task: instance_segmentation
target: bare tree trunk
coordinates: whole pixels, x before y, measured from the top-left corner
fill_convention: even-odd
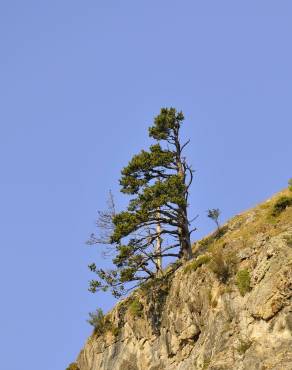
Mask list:
[[[181,258],[186,261],[192,258],[192,249],[190,237],[189,226],[188,221],[187,206],[181,208],[181,225],[178,229],[180,237],[181,251],[180,249]],[[183,160],[181,156],[181,146],[179,140],[179,131],[177,131],[175,140],[176,152],[176,158],[177,172],[179,176],[181,176],[184,185],[186,181],[186,175],[185,168],[183,164]],[[187,195],[186,197],[187,200]],[[186,193],[187,194],[187,190]]]
[[[162,264],[161,249],[161,245],[162,241],[161,236],[161,226],[160,222],[158,222],[156,226],[156,230],[157,234],[156,243],[155,252],[158,256],[156,258],[156,262],[157,274],[160,274],[162,271]],[[159,220],[160,218],[160,212],[158,209],[157,214],[157,219]]]
[[[188,221],[189,220],[185,219],[184,224],[182,236],[182,250],[183,258],[184,260],[188,260],[192,258],[192,248],[191,244],[189,228]],[[187,216],[187,214],[184,215]]]
[[[178,227],[180,244],[180,255],[183,260],[186,261],[192,258],[193,252],[192,254],[192,249],[190,237],[189,227],[187,217],[187,211],[185,207],[183,207],[181,218],[181,225],[182,226]]]

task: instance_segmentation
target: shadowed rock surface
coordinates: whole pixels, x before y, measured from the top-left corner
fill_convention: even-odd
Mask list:
[[[262,204],[233,218],[223,227],[220,235],[215,233],[194,244],[194,258],[185,265],[168,268],[165,278],[136,291],[129,297],[117,304],[107,317],[110,322],[102,335],[93,334],[87,341],[76,362],[80,370],[181,370],[198,369],[221,370],[225,369],[240,370],[292,370],[292,206],[287,206],[276,216],[270,215],[280,197],[285,196],[291,197],[291,192],[285,190]],[[134,310],[130,308],[133,301],[140,301],[138,309]]]

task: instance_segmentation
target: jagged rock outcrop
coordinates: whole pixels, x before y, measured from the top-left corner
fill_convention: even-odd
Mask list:
[[[275,215],[271,214],[280,197],[292,195],[287,189],[271,199],[251,210],[236,216],[221,229],[221,233],[215,233],[194,245],[194,259],[183,266],[176,266],[174,273],[169,267],[165,278],[136,291],[128,298],[120,302],[107,316],[110,323],[102,335],[93,334],[88,340],[77,359],[77,364],[80,370],[178,370],[201,369],[218,370],[222,369],[243,370],[292,370],[292,207],[286,205]]]

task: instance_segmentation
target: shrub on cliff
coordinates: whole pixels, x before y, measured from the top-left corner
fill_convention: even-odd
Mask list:
[[[211,270],[217,277],[222,283],[226,283],[230,276],[231,276],[234,269],[234,265],[236,264],[236,257],[234,253],[230,252],[225,252],[221,246],[217,246],[211,253],[211,260],[209,264],[209,266]]]
[[[143,313],[143,306],[139,299],[135,297],[129,305],[129,310],[130,314],[134,317],[141,317]]]
[[[247,269],[243,269],[243,270],[238,271],[236,278],[237,278],[237,285],[240,293],[243,297],[250,289],[250,275],[248,270]]]
[[[67,368],[66,370],[80,370],[77,364],[78,363],[71,363]]]
[[[94,329],[95,333],[100,334],[101,334],[104,332],[105,322],[105,318],[102,309],[98,309],[94,312],[90,312],[89,315],[90,318],[87,321],[88,323],[94,327]]]
[[[102,309],[98,309],[94,312],[89,313],[89,317],[90,317],[87,321],[88,323],[94,327],[94,334],[98,335],[98,336],[103,334],[108,331],[112,333],[116,337],[119,333],[119,328],[115,326],[108,316],[104,315]]]
[[[185,273],[193,272],[197,270],[197,269],[203,265],[208,263],[211,259],[212,258],[208,255],[200,255],[202,256],[198,256],[195,260],[188,263],[185,267],[183,271]]]
[[[288,207],[292,206],[292,197],[285,196],[281,196],[281,197],[277,199],[273,206],[271,214],[273,217],[277,217],[280,214]]]

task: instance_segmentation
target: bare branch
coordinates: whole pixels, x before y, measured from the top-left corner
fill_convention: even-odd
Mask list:
[[[187,142],[183,144],[181,148],[181,153],[183,151],[186,146],[190,143],[190,140],[191,139],[187,140]]]

